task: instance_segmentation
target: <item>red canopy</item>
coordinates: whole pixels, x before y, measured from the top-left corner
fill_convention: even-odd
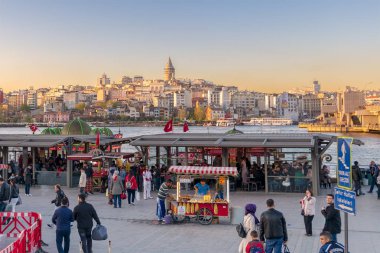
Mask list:
[[[92,160],[93,156],[93,154],[87,153],[74,153],[76,154],[68,155],[67,158],[69,160]]]
[[[214,175],[233,176],[237,176],[237,168],[235,167],[220,167],[200,166],[171,166],[168,171],[168,172],[178,174],[184,174],[205,175]]]

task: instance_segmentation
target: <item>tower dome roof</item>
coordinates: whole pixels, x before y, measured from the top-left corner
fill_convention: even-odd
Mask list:
[[[69,122],[63,127],[61,135],[89,135],[91,131],[91,127],[84,121],[78,118],[79,119],[75,119]]]

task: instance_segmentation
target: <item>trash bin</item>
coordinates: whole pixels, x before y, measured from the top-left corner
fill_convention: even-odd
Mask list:
[[[230,214],[231,220],[231,224],[237,225],[238,224],[242,223],[244,218],[244,211],[242,207],[231,207],[230,210],[231,216]]]

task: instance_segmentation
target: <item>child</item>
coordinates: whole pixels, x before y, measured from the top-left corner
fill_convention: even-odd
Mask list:
[[[251,231],[250,235],[252,239],[253,240],[249,242],[246,247],[246,253],[265,253],[263,245],[259,240],[258,232],[254,230],[252,231]]]

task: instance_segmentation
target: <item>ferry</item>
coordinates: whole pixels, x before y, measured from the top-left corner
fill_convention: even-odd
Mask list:
[[[251,120],[247,122],[243,122],[244,125],[263,126],[286,126],[291,125],[293,124],[293,120],[285,118],[251,118]]]
[[[216,126],[221,127],[227,127],[234,126],[236,123],[235,119],[231,118],[222,118],[216,121]]]

